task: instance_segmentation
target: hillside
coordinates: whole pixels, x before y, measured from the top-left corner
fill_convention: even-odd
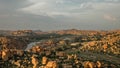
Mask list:
[[[0,54],[0,62],[1,68],[9,68],[7,67],[14,68],[119,68],[120,66],[120,61],[119,63],[120,57],[120,30],[102,31],[81,30],[80,30],[73,29],[71,30],[64,30],[56,31],[46,32],[43,34],[41,34],[42,31],[34,31],[37,33],[28,34],[28,36],[17,36],[19,35],[14,36],[11,38],[1,37],[0,40],[1,46],[8,45],[4,47],[6,48],[1,47]],[[22,48],[26,47],[26,43],[23,42],[27,39],[25,38],[28,38],[29,43],[35,42],[37,41],[39,43],[37,43],[31,48],[26,51],[25,52]],[[11,48],[10,45],[13,45]],[[22,38],[21,40],[19,39]],[[34,32],[33,30],[32,32]],[[34,42],[33,40],[34,38]],[[33,35],[34,34],[36,35]],[[22,45],[23,44],[25,45]]]

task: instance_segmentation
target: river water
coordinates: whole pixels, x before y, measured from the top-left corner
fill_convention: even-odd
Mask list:
[[[24,50],[27,51],[28,50],[38,43],[39,42],[33,42],[29,44],[28,44],[26,49]]]
[[[32,42],[29,44],[28,44],[26,49],[24,50],[27,51],[28,50],[37,44],[38,44],[42,42],[46,40],[41,40],[37,42]]]

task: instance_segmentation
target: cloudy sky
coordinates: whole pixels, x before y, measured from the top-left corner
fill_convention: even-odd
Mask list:
[[[44,31],[49,30],[54,30],[69,29],[73,29],[92,30],[107,30],[120,29],[120,0],[0,0],[0,30],[4,29],[7,30],[16,30],[23,29],[44,30]]]

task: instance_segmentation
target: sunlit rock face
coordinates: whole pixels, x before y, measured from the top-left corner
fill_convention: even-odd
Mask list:
[[[0,42],[1,46],[0,44],[0,49],[8,49],[6,48],[11,49],[23,49],[23,50],[27,47],[27,43],[29,43],[25,40],[22,40],[18,38],[4,37],[0,37]]]
[[[10,53],[9,50],[3,50],[2,53],[2,59],[5,61],[7,61],[9,57]]]
[[[40,39],[40,43],[32,42],[30,43],[32,43],[31,47],[30,47],[25,50],[23,50],[24,46],[22,44],[26,45],[24,38],[20,37],[22,40],[15,36],[17,38],[11,37],[13,38],[7,37],[0,37],[0,68],[120,68],[120,61],[119,63],[120,57],[120,45],[119,47],[120,41],[120,33],[106,33],[108,34],[104,34],[99,37],[99,33],[97,36],[86,35],[74,36],[69,37],[70,40],[64,41],[64,37],[66,36],[64,36],[61,38],[49,38],[43,42]],[[63,40],[62,42],[58,42],[62,40]],[[97,39],[98,38],[100,39]]]
[[[31,57],[32,59],[33,68],[37,68],[38,62],[38,60],[34,55]]]
[[[54,61],[49,61],[46,66],[46,68],[58,68],[58,66],[56,62]]]
[[[19,31],[14,31],[10,33],[14,36],[31,36],[36,34],[31,30],[17,30]]]
[[[30,49],[32,53],[41,53],[43,50],[44,49],[40,46],[34,46]]]
[[[42,63],[44,66],[47,62],[48,58],[44,56],[43,58],[42,56]]]
[[[102,65],[100,61],[95,62],[85,61],[83,63],[84,68],[101,68]]]

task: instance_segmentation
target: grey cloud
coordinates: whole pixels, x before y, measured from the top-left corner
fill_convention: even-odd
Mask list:
[[[33,29],[50,30],[67,29],[73,28],[84,29],[118,29],[120,28],[119,24],[120,25],[119,21],[120,17],[119,13],[120,11],[119,6],[120,8],[120,0],[83,0],[0,0],[0,29]],[[105,14],[114,15],[110,17],[112,18],[116,18],[116,21],[108,21],[104,19],[104,15],[107,15]],[[43,4],[44,6],[41,6],[40,3],[41,3],[44,2]],[[107,16],[107,19],[109,19],[111,18]],[[24,11],[20,11],[23,10],[24,8]],[[44,3],[45,3],[46,3],[45,6]]]

